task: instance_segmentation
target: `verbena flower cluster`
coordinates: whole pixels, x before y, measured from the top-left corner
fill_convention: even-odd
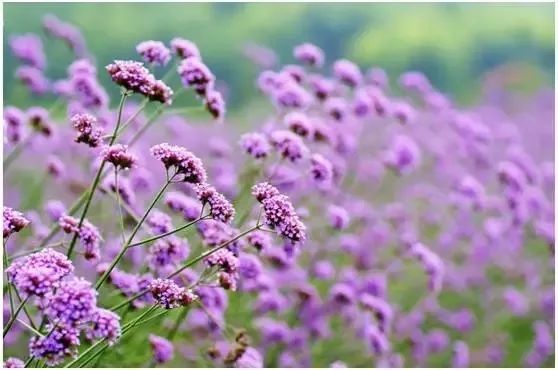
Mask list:
[[[105,67],[96,65],[78,28],[51,15],[44,17],[44,32],[72,50],[72,60],[55,60],[67,65],[65,76],[56,80],[47,75],[48,53],[39,34],[9,35],[8,46],[19,64],[14,77],[30,94],[31,104],[4,107],[4,256],[6,283],[4,290],[4,367],[45,366],[92,367],[206,366],[227,367],[447,367],[550,366],[554,355],[554,229],[553,90],[518,96],[493,78],[476,105],[462,106],[439,90],[421,72],[407,71],[392,81],[384,69],[372,65],[368,70],[348,59],[331,60],[319,46],[306,42],[293,46],[291,63],[279,67],[273,50],[253,44],[244,51],[260,70],[254,86],[264,96],[263,114],[247,111],[240,120],[227,120],[220,79],[194,42],[179,36],[168,41],[147,40],[127,49],[141,61],[117,59]],[[183,89],[190,91],[207,117],[189,116],[189,107],[172,97]],[[33,105],[38,94],[42,102],[55,99],[65,108]],[[104,72],[109,84],[102,86]]]

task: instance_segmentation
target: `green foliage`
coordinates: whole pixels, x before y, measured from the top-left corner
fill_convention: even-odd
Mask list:
[[[136,58],[135,45],[146,38],[168,42],[175,35],[190,39],[198,44],[206,61],[220,79],[230,87],[229,108],[234,111],[244,108],[255,95],[254,85],[257,69],[242,55],[242,48],[249,40],[275,49],[282,63],[292,61],[292,47],[306,41],[315,43],[326,50],[328,62],[347,55],[365,68],[375,65],[383,67],[394,77],[405,70],[416,69],[423,71],[443,90],[462,98],[471,94],[483,73],[496,66],[511,61],[522,61],[544,71],[549,85],[554,66],[554,31],[551,4],[514,5],[510,4],[301,4],[287,3],[263,4],[229,3],[197,4],[159,3],[127,4],[123,3],[29,4],[8,4],[4,7],[5,43],[4,55],[6,76],[12,75],[17,65],[6,44],[10,33],[41,32],[41,17],[49,12],[80,27],[99,66],[104,66],[116,58]],[[61,43],[44,37],[49,57],[48,75],[53,78],[62,78],[72,55]],[[15,87],[13,78],[4,78],[5,99],[11,104],[25,101],[21,91]],[[101,73],[102,82],[108,83],[108,77]]]

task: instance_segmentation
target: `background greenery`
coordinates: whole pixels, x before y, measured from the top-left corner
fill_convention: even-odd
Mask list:
[[[116,58],[136,58],[135,45],[142,40],[151,39],[168,42],[174,36],[189,38],[198,44],[207,63],[230,88],[229,107],[233,111],[246,106],[256,93],[253,87],[258,69],[243,56],[242,49],[246,42],[255,42],[268,46],[277,52],[281,63],[292,62],[292,47],[306,41],[315,43],[326,51],[328,63],[343,56],[352,59],[363,68],[382,66],[393,78],[403,71],[413,69],[424,71],[441,90],[463,101],[469,101],[477,97],[478,85],[484,73],[502,64],[512,62],[521,67],[529,84],[552,84],[554,71],[554,21],[552,4],[379,4],[255,3],[161,4],[99,3],[57,4],[53,3],[29,4],[4,4],[4,95],[7,103],[16,104],[24,99],[22,91],[14,87],[13,72],[17,65],[6,44],[10,34],[41,31],[41,18],[47,13],[51,13],[80,27],[99,66],[104,66]],[[45,39],[49,57],[48,75],[54,78],[63,77],[71,54],[61,43]],[[103,82],[109,80],[102,73]]]

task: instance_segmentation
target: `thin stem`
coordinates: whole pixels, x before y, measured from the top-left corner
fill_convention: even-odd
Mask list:
[[[177,270],[166,277],[166,279],[170,279],[178,274],[184,270],[190,267],[200,261],[232,243],[250,233],[260,228],[260,224],[255,226],[241,233],[235,237],[226,242],[212,249],[201,254],[187,262]],[[148,289],[144,289],[126,300],[110,308],[111,311],[115,311],[140,297],[150,291]]]
[[[31,133],[24,139],[15,145],[14,149],[4,158],[3,165],[4,171],[6,172],[9,167],[13,162],[21,153],[30,142],[33,137],[35,133],[34,131]]]
[[[143,134],[151,125],[162,113],[164,109],[164,106],[161,106],[154,112],[148,120],[134,135],[130,140],[128,144],[130,146],[134,144]]]
[[[63,367],[67,368],[72,367],[76,364],[88,354],[96,348],[105,342],[107,338],[103,338],[92,345],[82,353],[75,359]],[[136,325],[136,323],[142,319],[147,315],[157,308],[157,305],[152,306],[136,318],[130,322],[125,324],[123,327],[122,334],[123,335]],[[88,361],[92,359],[91,357]]]
[[[44,337],[44,335],[28,324],[20,319],[17,319],[18,322],[36,335],[41,336],[39,337]]]
[[[7,239],[3,240],[3,261],[4,269],[8,268],[9,262],[9,258],[8,256],[6,247]],[[10,307],[10,314],[14,314],[14,305],[11,287],[11,283],[9,281],[7,285]]]
[[[19,313],[22,309],[28,300],[30,298],[28,297],[21,301],[18,307],[16,308],[15,312],[12,312],[12,314],[8,322],[4,328],[3,331],[3,337],[7,336],[6,335],[9,331],[13,324],[16,320]]]
[[[146,97],[143,102],[142,102],[140,106],[128,120],[122,124],[120,130],[114,134],[118,137],[137,116],[143,111],[149,102],[150,100]]]
[[[120,222],[121,230],[122,242],[125,243],[126,237],[125,238],[124,218],[122,210],[121,202],[118,184],[118,169],[115,165],[115,194],[117,199],[117,203],[120,217]]]
[[[167,188],[171,184],[167,180],[164,185],[157,194],[140,220],[134,228],[127,241],[123,246],[118,254],[114,259],[109,267],[98,280],[95,286],[96,290],[99,290],[102,285],[117,264],[124,255],[127,250],[132,242],[135,236],[139,230],[141,226],[157,202],[162,196]]]
[[[103,160],[98,170],[92,185],[89,191],[85,206],[80,218],[77,228],[77,230],[74,234],[67,253],[67,257],[70,259],[77,240],[79,231],[83,223],[91,203],[94,194],[100,181],[101,175],[104,168],[107,162]],[[116,138],[116,134],[120,126],[122,115],[123,107],[127,97],[129,93],[125,92],[122,95],[118,109],[118,113],[117,122],[114,131],[113,136],[110,141],[109,145],[111,145],[115,142]]]
[[[210,215],[205,215],[177,228],[162,234],[157,235],[137,242],[129,245],[128,247],[133,247],[138,246],[149,243],[156,240],[160,239],[178,232],[187,228],[202,220],[209,218],[210,218]]]
[[[30,254],[38,252],[46,248],[54,248],[63,247],[65,243],[63,240],[59,242],[48,245],[46,245],[43,247],[36,248],[31,250],[19,253],[12,256],[11,257],[12,260],[26,256]]]
[[[39,245],[39,248],[45,246],[57,233],[61,228],[59,224],[57,223],[55,224],[54,224],[49,233],[41,242]],[[73,215],[82,206],[83,202],[85,202],[87,195],[87,191],[84,191],[81,195],[79,199],[74,203],[68,212],[69,215]]]
[[[181,311],[177,317],[177,318],[172,328],[169,333],[168,338],[170,341],[174,338],[177,333],[180,326],[180,325],[186,317],[188,312],[190,308],[190,306],[185,306]]]

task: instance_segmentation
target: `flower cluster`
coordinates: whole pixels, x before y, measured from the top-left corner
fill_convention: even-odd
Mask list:
[[[71,216],[63,214],[59,219],[58,222],[62,230],[66,233],[70,234],[77,233],[84,250],[84,255],[87,260],[97,260],[99,257],[99,246],[102,238],[97,227],[92,224],[87,220],[84,220],[79,228],[79,221]]]
[[[9,207],[3,206],[3,237],[6,238],[14,233],[18,232],[28,225],[30,222],[22,213],[15,210]]]
[[[71,117],[72,126],[79,132],[75,139],[76,142],[79,143],[83,142],[91,147],[98,147],[102,141],[101,137],[103,133],[102,128],[98,127],[96,118],[88,114],[77,114]]]
[[[266,183],[261,183],[255,185],[252,189],[252,193],[260,203],[261,201],[266,224],[273,228],[278,228],[279,233],[293,243],[301,243],[305,241],[306,237],[306,228],[297,215],[292,204],[287,196],[280,194],[278,190],[272,186]]]
[[[176,172],[175,175],[183,175],[182,181],[197,184],[206,182],[207,176],[201,160],[193,154],[182,147],[165,143],[164,143],[153,146],[150,150],[153,157],[162,162],[167,170],[170,168],[174,168]]]
[[[190,289],[179,287],[174,281],[166,279],[154,279],[148,286],[149,290],[158,304],[164,308],[169,309],[175,308],[181,306],[186,306],[192,303],[197,297]]]
[[[226,223],[230,223],[233,219],[235,215],[235,210],[231,203],[226,199],[224,195],[216,191],[214,187],[206,183],[202,183],[195,186],[195,190],[198,198],[203,205],[209,205],[211,213],[211,217],[216,220]]]
[[[171,105],[173,92],[162,80],[156,80],[154,76],[140,62],[116,60],[114,63],[108,65],[106,69],[114,82],[127,90],[143,95],[151,100]]]

